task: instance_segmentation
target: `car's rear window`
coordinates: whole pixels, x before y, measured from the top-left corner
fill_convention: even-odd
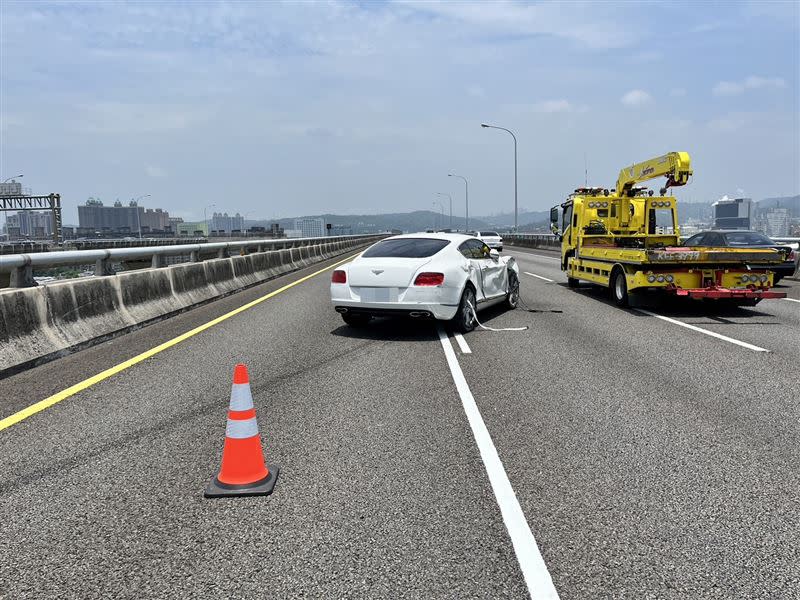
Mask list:
[[[726,233],[725,236],[727,241],[730,246],[770,245],[775,243],[767,237],[761,234],[752,232],[733,232],[731,233]]]
[[[481,234],[482,236],[489,237],[499,237],[499,234],[495,232],[489,231],[482,231]]]
[[[368,258],[391,257],[398,258],[423,258],[432,256],[441,250],[450,243],[448,240],[432,239],[426,238],[404,238],[402,239],[392,239],[379,242],[367,250],[361,257]]]

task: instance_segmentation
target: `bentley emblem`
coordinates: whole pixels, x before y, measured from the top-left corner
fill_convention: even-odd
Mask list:
[[[372,269],[372,273],[376,275],[379,275],[384,272],[384,270],[376,269]]]

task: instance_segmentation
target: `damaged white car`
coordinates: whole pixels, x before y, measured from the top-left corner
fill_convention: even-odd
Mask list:
[[[394,236],[376,243],[350,262],[333,270],[330,289],[332,303],[345,322],[351,325],[364,325],[374,316],[405,316],[450,321],[458,331],[467,332],[474,328],[476,311],[502,303],[510,309],[516,308],[519,298],[519,269],[513,257],[502,257],[477,238],[461,234],[426,233]]]

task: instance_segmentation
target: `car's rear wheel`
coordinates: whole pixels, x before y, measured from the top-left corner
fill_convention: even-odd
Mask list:
[[[519,300],[519,280],[517,275],[514,271],[509,271],[508,278],[508,292],[506,298],[506,306],[510,309],[514,309],[517,307]]]
[[[467,333],[473,330],[475,326],[475,319],[476,303],[474,290],[468,285],[462,294],[458,310],[456,314],[451,321],[454,328],[462,333]]]
[[[342,313],[342,318],[345,323],[351,326],[357,327],[366,325],[371,319],[370,315],[358,313]]]

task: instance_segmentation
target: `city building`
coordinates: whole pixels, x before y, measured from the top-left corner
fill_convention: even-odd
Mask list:
[[[116,201],[112,206],[104,206],[100,199],[89,198],[83,206],[78,206],[79,228],[97,231],[120,232],[136,232],[140,230],[144,232],[164,232],[169,231],[169,213],[161,209],[145,209],[132,200],[127,205],[123,205],[120,201]]]
[[[333,224],[328,231],[328,235],[335,236],[352,235],[353,231],[351,225]]]
[[[768,236],[773,237],[787,237],[789,234],[791,218],[788,208],[773,208],[766,211],[764,218],[766,225],[764,233]]]
[[[19,196],[23,195],[22,183],[13,180],[12,181],[0,183],[0,196]]]
[[[730,199],[725,196],[712,204],[714,224],[714,229],[722,229],[731,230],[742,229],[746,230],[751,228],[752,205],[752,199],[748,198],[744,198]]]
[[[326,234],[325,223],[323,219],[319,218],[299,218],[295,220],[295,225],[294,230],[301,230],[301,237],[307,238],[310,237],[324,237]],[[289,233],[287,229],[287,238]]]
[[[183,218],[179,217],[169,217],[168,220],[169,225],[172,232],[177,232],[179,224],[184,222]]]
[[[169,213],[160,208],[148,209],[140,208],[140,216],[141,226],[143,231],[154,231],[163,232],[171,230]]]
[[[298,229],[285,229],[284,232],[286,238],[296,238],[309,237],[304,235],[302,230]]]
[[[210,230],[214,232],[221,232],[230,233],[233,231],[243,231],[245,227],[244,222],[244,218],[237,212],[234,216],[229,216],[228,213],[218,213],[214,212],[211,221]]]
[[[7,228],[19,228],[18,236],[36,239],[43,238],[51,236],[53,232],[53,214],[49,211],[38,211],[24,210],[12,215],[7,215]]]
[[[183,236],[195,237],[196,236],[208,236],[209,232],[208,223],[204,221],[200,221],[198,222],[182,222],[177,224],[177,234]]]

